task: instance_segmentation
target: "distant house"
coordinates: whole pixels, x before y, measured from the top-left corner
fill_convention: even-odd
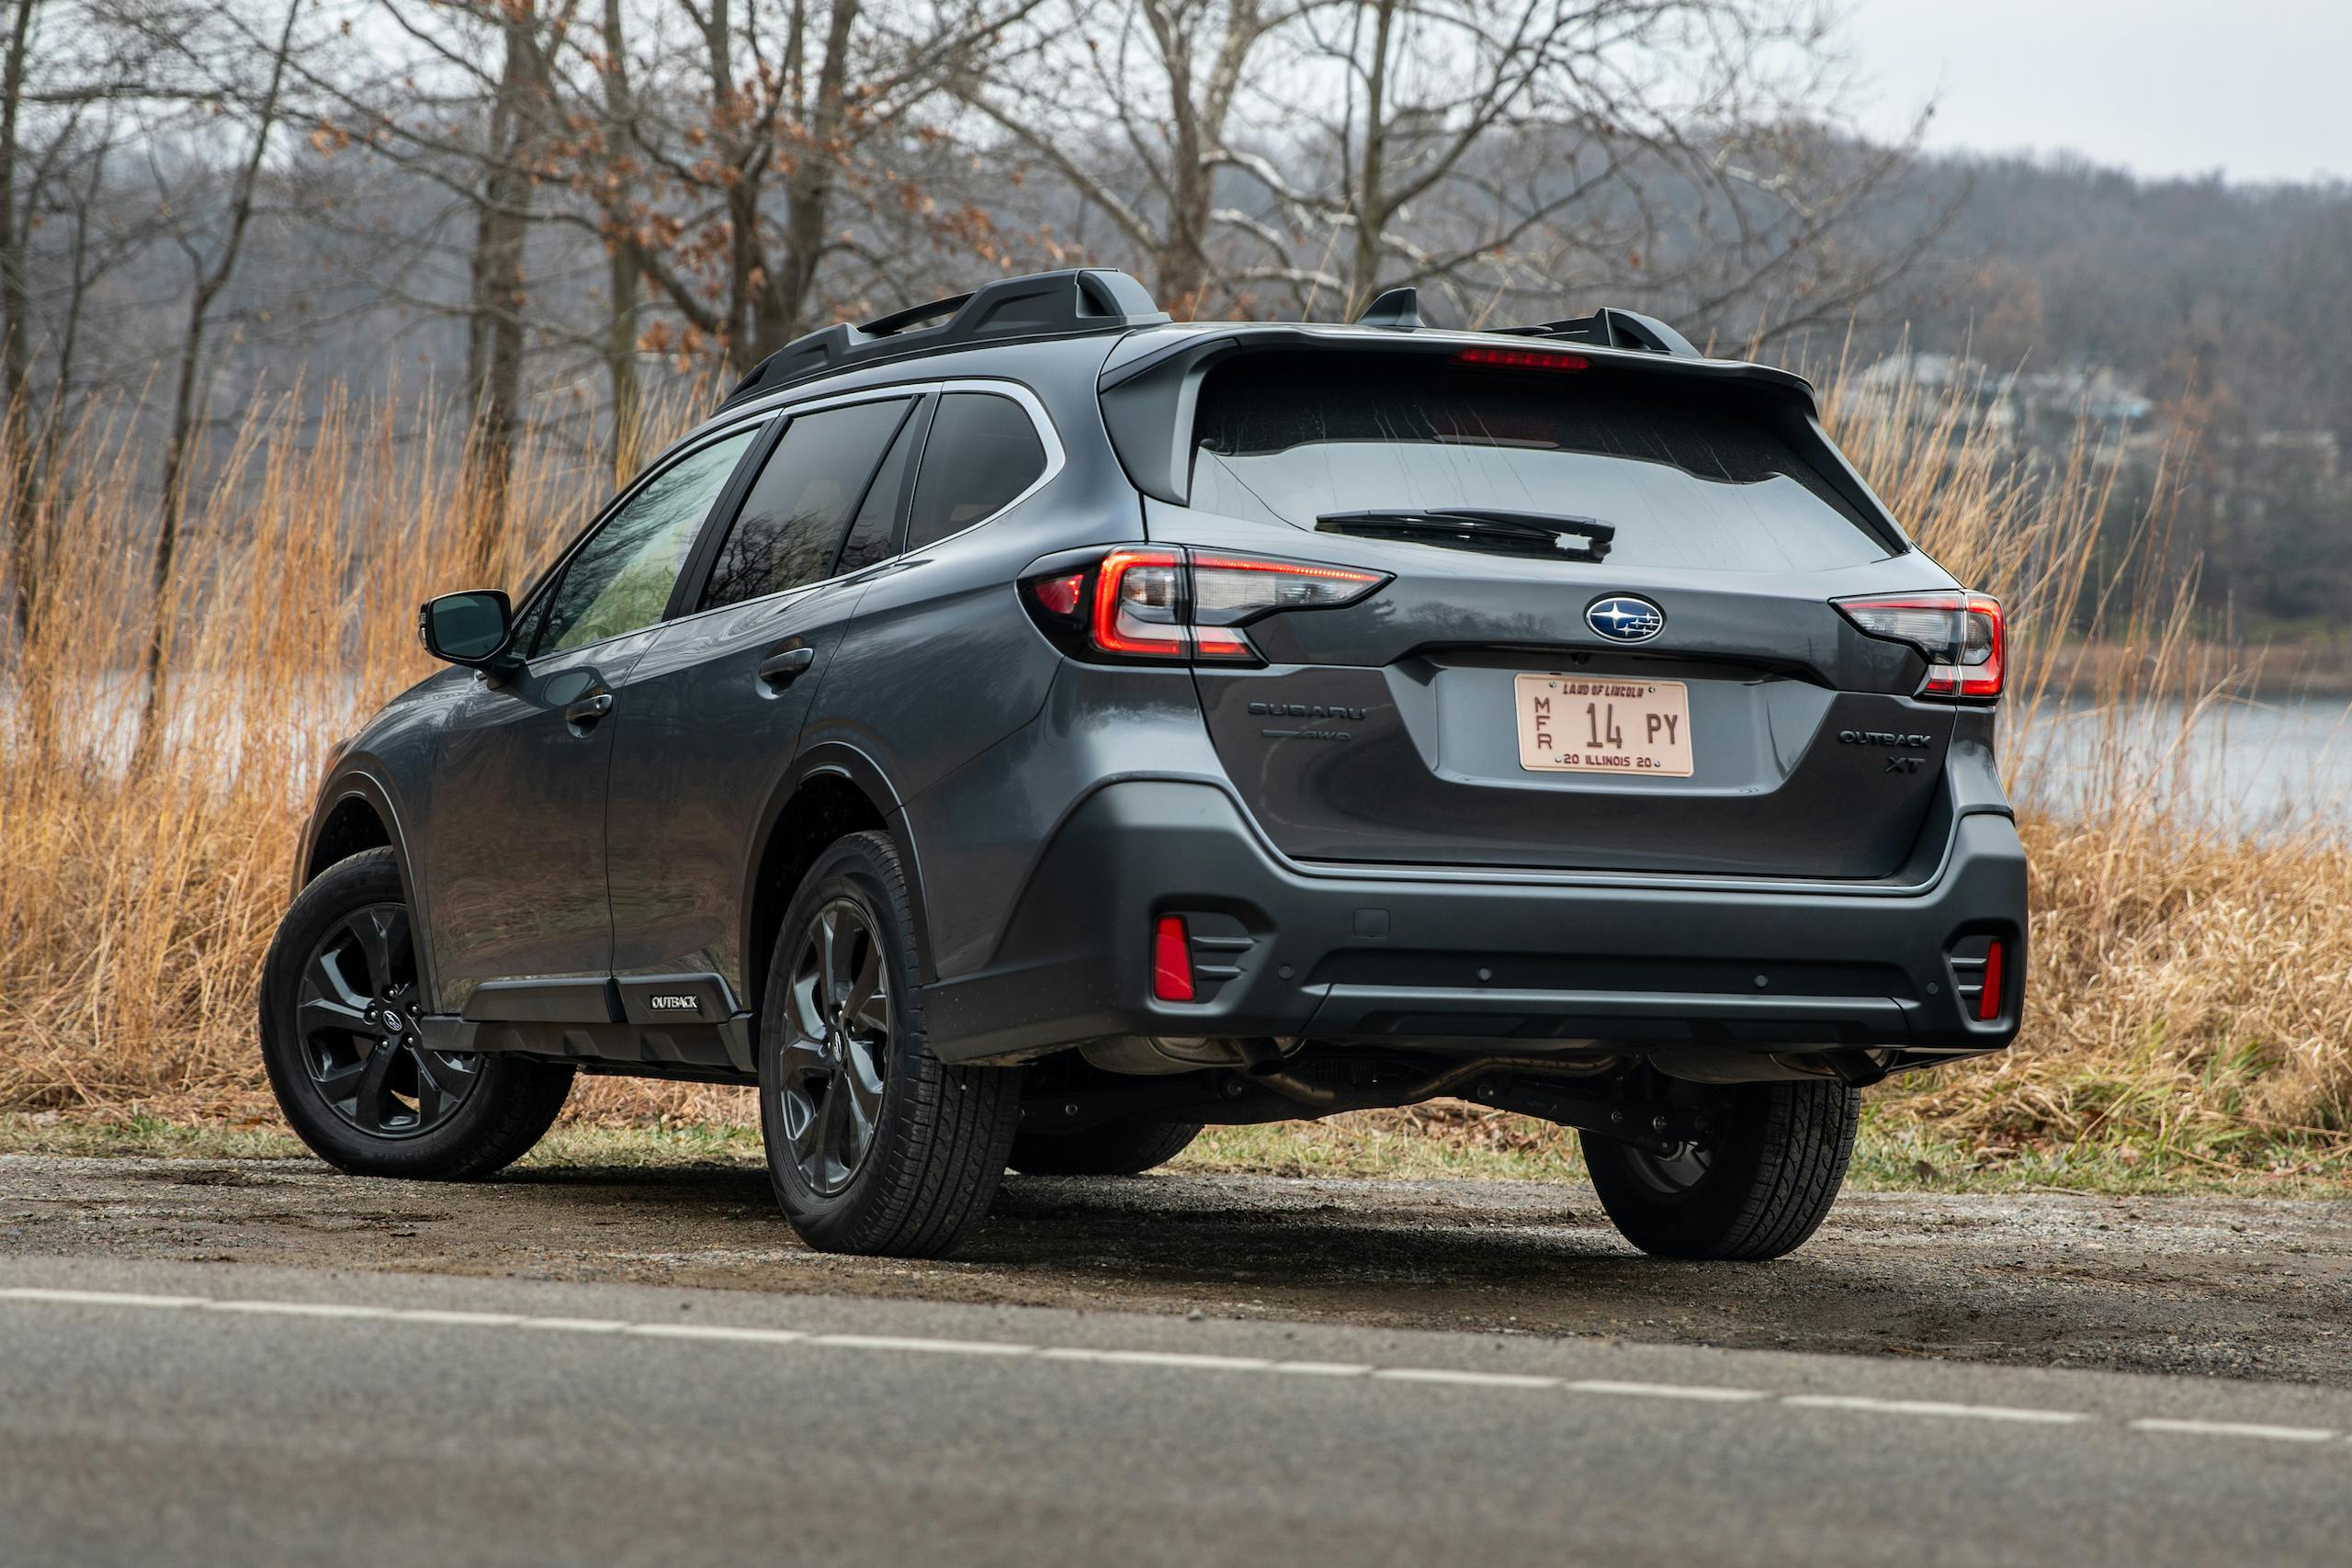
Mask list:
[[[2004,444],[2032,445],[2072,431],[2084,419],[2126,437],[2140,432],[2155,415],[2155,401],[2109,366],[2083,363],[2047,371],[1997,371],[1973,358],[1944,352],[1918,350],[1888,355],[1867,367],[1848,383],[1857,403],[1913,423],[1953,423],[1958,433],[1989,434]]]

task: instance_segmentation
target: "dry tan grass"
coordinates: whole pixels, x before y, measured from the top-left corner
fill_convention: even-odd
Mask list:
[[[273,404],[249,412],[227,479],[190,500],[179,568],[167,598],[169,731],[155,748],[137,748],[140,654],[150,631],[146,535],[153,510],[128,423],[95,416],[68,434],[31,495],[0,492],[0,519],[28,519],[6,537],[0,583],[36,585],[27,637],[0,630],[0,1109],[264,1118],[251,1017],[258,962],[287,897],[300,816],[326,744],[429,668],[412,633],[415,603],[427,593],[484,581],[515,584],[607,486],[595,462],[543,448],[520,463],[510,526],[493,526],[464,495],[455,453],[401,440],[387,412],[340,406],[304,424]],[[1939,559],[2009,606],[2017,657],[2006,724],[2014,738],[2047,701],[2062,651],[2050,629],[2087,588],[2108,604],[2092,686],[2109,711],[2088,814],[2064,822],[2031,809],[2041,787],[2030,773],[2016,779],[2034,861],[2033,965],[2025,1036],[2008,1056],[1879,1090],[1880,1122],[1984,1148],[2159,1139],[2199,1159],[2256,1167],[2284,1136],[2337,1141],[2352,1118],[2352,855],[2315,829],[2259,840],[2192,830],[2152,783],[2181,766],[2185,720],[2148,721],[2130,700],[2154,689],[2216,694],[2233,672],[2199,662],[2187,637],[2183,575],[2152,522],[2122,575],[2093,581],[2092,526],[2107,502],[2112,464],[2086,441],[2052,470],[2030,477],[1960,431],[1954,409],[1861,407],[1832,395],[1826,413],[1855,461]],[[736,1120],[749,1108],[741,1093],[605,1082],[578,1096],[574,1114],[614,1121],[655,1114]]]

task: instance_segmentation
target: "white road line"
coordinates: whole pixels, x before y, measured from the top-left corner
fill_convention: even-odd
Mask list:
[[[1567,1382],[1565,1387],[1574,1392],[1698,1401],[1741,1403],[1769,1399],[1773,1396],[1764,1391],[1691,1385],[1665,1384],[1606,1380],[1578,1380]]]
[[[0,1299],[67,1304],[111,1305],[164,1309],[201,1307],[213,1304],[209,1299],[199,1297],[31,1288],[12,1288],[0,1291]]]
[[[623,1321],[551,1316],[548,1317],[527,1316],[518,1320],[514,1326],[538,1330],[589,1334],[618,1333],[629,1326]]]
[[[869,1335],[450,1310],[25,1287],[0,1288],[0,1302],[172,1311],[193,1310],[239,1315],[388,1321],[418,1325],[518,1328],[595,1336],[621,1334],[650,1338],[1008,1358],[1206,1371],[1268,1371],[1290,1375],[1499,1389],[1558,1389],[1568,1393],[1748,1404],[1770,1402],[1790,1408],[1974,1419],[2052,1426],[2104,1424],[2103,1418],[2077,1411],[1826,1394],[1774,1395],[1762,1390],[1599,1379],[1567,1380],[1553,1376],[1164,1351],[1036,1346],[991,1340]],[[2323,1444],[2342,1434],[2333,1428],[2143,1416],[2121,1422],[2134,1432]]]
[[[1881,1399],[1860,1396],[1792,1395],[1782,1397],[1781,1404],[1795,1407],[2060,1425],[2086,1423],[2097,1418],[2086,1413],[1926,1401]]]
[[[809,1336],[806,1331],[739,1328],[721,1325],[646,1323],[630,1325],[626,1332],[632,1335],[670,1338],[775,1344],[792,1343],[808,1339]]]
[[[1376,1380],[1494,1387],[1532,1388],[1558,1388],[1562,1381],[1555,1377],[1524,1374],[1453,1371],[1438,1369],[1385,1368],[1375,1370],[1372,1374]]]
[[[207,1301],[202,1303],[205,1310],[226,1313],[309,1316],[327,1318],[382,1320],[395,1316],[394,1309],[336,1303],[281,1303],[263,1301],[232,1300],[228,1301]]]
[[[2150,1432],[2304,1442],[2325,1442],[2339,1435],[2335,1429],[2170,1418],[2150,1417],[2132,1420],[2128,1424],[2134,1429]]]
[[[1069,1348],[1053,1348],[1038,1351],[1040,1358],[1061,1360],[1204,1371],[1266,1371],[1274,1364],[1267,1359],[1189,1353]]]
[[[995,1356],[1024,1356],[1034,1353],[1035,1348],[1028,1345],[1004,1342],[845,1334],[819,1334],[809,1336],[806,1343],[820,1347],[935,1353]]]

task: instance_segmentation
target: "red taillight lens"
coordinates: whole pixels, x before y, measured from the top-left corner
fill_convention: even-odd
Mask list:
[[[1023,580],[1028,601],[1048,632],[1069,651],[1128,658],[1257,662],[1259,656],[1240,626],[1277,612],[1340,607],[1362,600],[1390,580],[1386,572],[1220,552],[1122,546],[1110,551],[1091,569],[1060,570]]]
[[[2005,673],[2005,626],[2001,605],[1990,596],[1953,590],[1905,595],[1874,596],[1834,601],[1837,608],[1866,636],[1911,644],[1928,660],[1929,669],[1919,695],[1950,699],[1989,700],[2001,695]]]
[[[1153,947],[1153,992],[1156,998],[1164,1001],[1190,1002],[1196,999],[1187,931],[1182,916],[1160,916],[1155,927]]]
[[[1589,360],[1579,355],[1548,350],[1477,347],[1463,350],[1454,355],[1455,363],[1471,367],[1571,372],[1588,369]]]
[[[1983,977],[1983,988],[1978,1001],[1977,1016],[1980,1021],[1993,1021],[2000,1016],[2003,1001],[2005,943],[1996,939],[1989,943]]]
[[[1122,549],[1106,554],[1098,569],[1089,626],[1093,645],[1103,652],[1132,657],[1184,658],[1190,646],[1183,620],[1182,554],[1174,550]]]

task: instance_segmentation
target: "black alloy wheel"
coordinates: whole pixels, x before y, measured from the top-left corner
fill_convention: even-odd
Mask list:
[[[346,1172],[421,1179],[474,1179],[492,1175],[528,1151],[555,1122],[573,1079],[571,1065],[507,1054],[455,1053],[430,1048],[423,1036],[430,1001],[422,982],[419,948],[429,946],[411,909],[394,852],[381,847],[361,852],[322,871],[303,888],[286,915],[266,958],[258,1001],[261,1057],[278,1105],[291,1128],[319,1156]]]
[[[419,1036],[420,1000],[408,912],[398,903],[362,906],[336,920],[315,944],[301,973],[297,1015],[303,1065],[321,1100],[345,1122],[373,1138],[416,1138],[446,1123],[469,1099],[480,1079],[481,1057],[430,1051]]]
[[[891,1054],[892,1009],[888,980],[878,942],[862,908],[842,897],[823,904],[806,925],[792,971],[776,1110],[800,1177],[818,1195],[833,1196],[848,1187],[872,1149],[882,1111]]]
[[[1625,1169],[1660,1199],[1675,1199],[1692,1190],[1704,1182],[1713,1165],[1713,1150],[1688,1142],[1661,1148],[1627,1145],[1623,1149]]]

